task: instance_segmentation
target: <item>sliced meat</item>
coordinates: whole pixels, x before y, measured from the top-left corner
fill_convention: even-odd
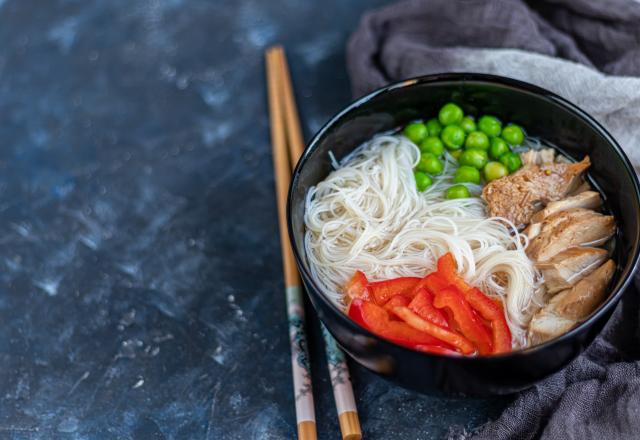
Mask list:
[[[523,164],[523,166],[541,165],[546,164],[550,164],[554,162],[556,151],[552,148],[546,148],[539,150],[530,150],[521,154],[520,156]]]
[[[523,167],[529,167],[527,166],[537,165],[537,151],[533,150],[529,150],[520,154],[520,156],[522,163]]]
[[[609,260],[581,280],[571,288],[559,293],[551,299],[545,309],[554,314],[561,317],[578,321],[584,319],[590,314],[602,303],[606,296],[608,290],[607,288],[613,276],[615,269],[615,263],[611,260]]]
[[[572,195],[577,195],[583,192],[592,190],[591,185],[586,181],[582,181],[578,187],[573,191],[569,194]]]
[[[604,249],[589,247],[574,247],[559,253],[547,261],[536,265],[543,276],[548,293],[553,294],[571,287],[583,278],[597,269],[608,257],[608,252]]]
[[[529,239],[529,240],[533,240],[540,233],[542,229],[542,223],[531,223],[530,225],[525,228],[523,232]]]
[[[557,294],[544,308],[534,315],[529,325],[528,338],[531,345],[539,344],[564,334],[594,311],[604,300],[608,290],[607,288],[613,276],[615,265],[612,260],[608,261],[584,278],[573,287]]]
[[[540,344],[559,336],[567,332],[577,324],[577,321],[559,317],[541,310],[532,318],[528,332],[529,345],[535,345]]]
[[[534,214],[531,218],[531,224],[541,222],[547,217],[555,213],[573,208],[598,209],[602,206],[602,201],[599,193],[592,191],[586,191],[576,195],[567,197],[558,201],[552,201],[543,209]]]
[[[493,181],[485,186],[482,193],[482,197],[487,203],[490,216],[503,217],[513,222],[516,226],[521,227],[529,223],[532,215],[543,206],[550,202],[562,199],[580,184],[582,175],[591,164],[588,155],[581,162],[565,164],[558,163],[527,166],[512,174]]]
[[[612,237],[615,232],[615,222],[613,217],[604,215],[591,210],[580,208],[574,208],[553,214],[545,219],[542,223],[541,231],[529,244],[526,251],[528,256],[536,262],[545,262],[560,252],[573,247],[601,243]]]

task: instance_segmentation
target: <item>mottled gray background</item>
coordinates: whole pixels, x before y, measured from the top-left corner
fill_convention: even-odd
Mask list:
[[[364,9],[385,1],[339,0],[206,1],[202,0],[0,0],[0,439],[288,439],[294,436],[295,423],[264,84],[263,49],[273,42],[283,42],[288,50],[306,136],[310,135],[351,99],[344,63],[344,44]],[[352,364],[356,395],[366,439],[436,438],[471,430],[499,413],[509,399],[473,400],[419,395],[396,387]],[[340,437],[315,318],[311,323],[316,405],[321,440]]]

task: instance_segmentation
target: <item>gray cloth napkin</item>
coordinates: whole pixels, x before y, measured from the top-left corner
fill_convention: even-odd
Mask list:
[[[479,72],[503,75],[533,83],[555,92],[582,107],[605,125],[620,142],[638,171],[640,167],[640,4],[633,0],[540,0],[527,3],[519,0],[416,0],[401,2],[365,15],[349,42],[346,59],[355,97],[393,81],[426,74],[444,72]],[[563,370],[520,394],[498,419],[482,427],[476,435],[479,439],[621,439],[640,437],[640,309],[637,288],[630,288],[605,329],[587,351]]]
[[[417,0],[398,3],[364,16],[358,29],[352,36],[347,49],[347,63],[354,96],[358,97],[389,82],[425,74],[445,72],[483,72],[518,78],[551,90],[582,107],[606,126],[622,145],[639,172],[640,169],[640,106],[640,2],[632,0],[533,0],[536,10],[521,0]]]

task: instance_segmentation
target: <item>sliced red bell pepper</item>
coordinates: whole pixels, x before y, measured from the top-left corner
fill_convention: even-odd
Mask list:
[[[414,347],[417,350],[429,353],[436,354],[441,354],[453,356],[460,356],[460,354],[456,351],[445,348],[440,346],[426,345],[418,345]]]
[[[455,321],[461,333],[478,347],[479,353],[484,355],[492,353],[492,340],[488,330],[484,325],[460,292],[456,289],[451,287],[442,290],[437,293],[434,298],[434,306],[441,309],[448,308],[452,313]]]
[[[456,287],[460,291],[462,292],[469,289],[471,287],[458,275],[456,261],[451,253],[447,253],[438,259],[437,266],[439,275],[446,280],[447,283]]]
[[[393,295],[403,295],[412,298],[412,293],[414,286],[422,279],[415,277],[401,277],[377,282],[372,282],[368,284],[367,289],[370,293],[375,301],[378,305],[384,305]]]
[[[411,310],[424,319],[431,321],[431,322],[444,328],[448,328],[449,324],[443,312],[435,307],[433,303],[433,294],[425,288],[421,288],[417,292],[415,296],[408,306]],[[401,306],[404,304],[396,304]]]
[[[397,344],[412,348],[418,345],[435,345],[448,347],[448,345],[428,334],[414,328],[401,321],[391,321],[389,314],[384,308],[377,305],[372,302],[356,298],[351,303],[348,310],[348,316],[360,325],[374,333]]]
[[[477,310],[484,319],[489,320],[497,319],[504,315],[502,308],[495,303],[492,299],[476,288],[471,288],[464,292],[463,291],[465,298],[474,309]]]
[[[414,293],[417,293],[418,289],[424,288],[428,289],[433,295],[438,291],[443,289],[449,286],[449,284],[438,272],[434,272],[424,277],[414,288]]]
[[[447,253],[438,260],[438,272],[451,284],[457,287],[469,304],[486,320],[490,322],[492,334],[493,353],[502,353],[511,351],[511,334],[504,315],[504,311],[487,296],[478,289],[468,285],[457,273],[455,260],[451,254]]]
[[[512,345],[512,337],[504,314],[504,310],[490,298],[477,288],[471,288],[464,292],[463,295],[470,305],[486,320],[490,322],[492,330],[492,334],[494,353],[503,353],[511,351]]]
[[[402,295],[393,295],[387,302],[383,307],[391,314],[391,318],[394,318],[395,316],[393,313],[393,307],[400,306],[408,306],[410,303],[410,299]]]
[[[412,311],[407,307],[394,307],[394,313],[399,316],[410,326],[418,330],[429,334],[436,338],[453,346],[458,349],[464,354],[473,354],[476,350],[472,342],[463,336],[445,329],[422,318]]]
[[[504,313],[503,303],[501,299],[494,297],[490,297],[490,298],[497,307]]]
[[[346,284],[344,287],[344,292],[347,297],[348,304],[352,299],[358,298],[368,300],[369,298],[369,293],[367,287],[368,281],[364,273],[360,271],[356,271],[353,276]]]
[[[509,328],[504,316],[502,318],[491,321],[492,335],[492,340],[494,348],[493,353],[497,354],[510,352],[512,349],[512,336]]]
[[[414,286],[412,293],[412,294],[415,298],[415,296],[421,288],[422,289],[428,288],[427,285],[427,281],[426,279],[428,275],[424,277]]]

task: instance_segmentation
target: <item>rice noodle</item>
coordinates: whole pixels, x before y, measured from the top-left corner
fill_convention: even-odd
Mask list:
[[[305,209],[305,246],[313,278],[336,305],[343,308],[341,286],[359,269],[371,280],[382,280],[402,276],[422,276],[435,270],[437,259],[446,252],[452,253],[465,280],[488,294],[503,298],[508,322],[513,335],[514,349],[525,345],[525,328],[531,318],[532,303],[539,303],[536,271],[524,251],[528,241],[510,222],[502,218],[487,218],[484,202],[479,197],[481,186],[470,186],[473,198],[446,200],[443,192],[451,183],[456,164],[452,157],[445,157],[445,172],[434,179],[434,184],[422,193],[417,192],[413,172],[420,157],[419,148],[403,136],[380,135],[360,147],[340,162],[339,167],[324,180],[308,190]]]

